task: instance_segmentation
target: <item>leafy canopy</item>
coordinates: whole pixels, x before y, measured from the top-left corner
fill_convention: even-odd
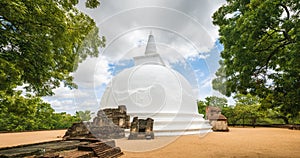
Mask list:
[[[300,113],[300,84],[299,80],[300,70],[300,4],[299,0],[227,0],[227,4],[224,5],[215,12],[213,16],[213,23],[219,26],[220,42],[224,45],[224,49],[221,53],[222,60],[220,62],[221,67],[216,73],[217,78],[213,82],[213,88],[228,96],[239,93],[244,94],[250,93],[264,99],[263,101],[266,108],[279,107],[281,110],[294,116]]]
[[[198,112],[201,114],[206,114],[206,109],[208,106],[212,106],[219,107],[221,109],[228,106],[227,102],[228,102],[226,98],[214,96],[210,96],[205,98],[205,101],[198,100],[197,103],[198,108]]]
[[[227,102],[228,102],[226,98],[214,96],[209,96],[211,97],[207,97],[205,98],[206,102],[206,105],[209,106],[214,106],[218,107],[222,109],[223,107],[227,106]]]
[[[98,36],[99,31],[93,19],[77,10],[75,7],[79,0],[72,0],[68,1],[62,0],[12,0],[7,1],[0,1],[0,92],[2,95],[9,94],[14,94],[14,89],[18,86],[24,86],[27,92],[32,92],[38,96],[53,95],[52,89],[59,87],[61,82],[71,88],[77,87],[72,81],[73,79],[70,73],[76,69],[78,64],[88,56],[98,56],[98,47],[104,46],[105,39]],[[100,5],[99,0],[86,0],[86,7],[94,8]]]

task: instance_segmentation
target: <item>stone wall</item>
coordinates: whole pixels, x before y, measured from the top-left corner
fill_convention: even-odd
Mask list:
[[[110,125],[108,126],[93,126],[89,127],[89,129],[92,135],[97,138],[104,139],[118,139],[123,138],[125,137],[125,133],[124,129],[119,127],[119,126],[114,125]]]

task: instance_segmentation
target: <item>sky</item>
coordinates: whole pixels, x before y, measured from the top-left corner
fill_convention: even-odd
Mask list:
[[[102,0],[100,7],[93,9],[87,9],[82,1],[78,4],[78,9],[92,17],[95,21],[100,30],[100,36],[105,36],[106,40],[106,47],[100,49],[100,53],[98,58],[89,58],[79,65],[78,69],[73,74],[75,83],[78,85],[78,89],[72,90],[62,86],[54,90],[55,96],[42,98],[47,102],[49,102],[56,112],[66,112],[72,114],[80,110],[90,110],[95,112],[100,108],[99,103],[107,85],[112,78],[124,69],[134,66],[133,57],[143,55],[147,43],[147,39],[150,32],[154,35],[157,47],[157,51],[161,56],[166,65],[182,74],[190,83],[197,93],[197,99],[204,100],[205,97],[214,95],[221,96],[217,91],[212,90],[211,80],[216,76],[214,75],[219,66],[220,54],[223,48],[218,39],[218,28],[212,24],[212,14],[226,1],[222,0],[123,0]],[[230,104],[233,99],[229,99]]]

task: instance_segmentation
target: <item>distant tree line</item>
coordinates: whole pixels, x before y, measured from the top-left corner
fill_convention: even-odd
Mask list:
[[[56,113],[49,103],[45,103],[41,98],[29,96],[23,97],[20,92],[18,95],[11,96],[7,96],[3,99],[0,100],[0,131],[21,131],[40,130],[63,129],[70,127],[72,123],[82,121],[86,121],[91,119],[91,111],[79,111],[73,115],[65,113],[67,112]]]
[[[249,94],[237,94],[234,98],[236,103],[233,105],[228,105],[227,99],[225,98],[213,96],[208,97],[203,101],[198,99],[198,107],[199,113],[204,114],[206,113],[206,106],[215,106],[220,108],[223,115],[227,117],[227,122],[228,120],[229,125],[250,125],[254,126],[259,125],[282,124],[300,124],[300,114],[295,116],[291,115],[287,115],[278,108],[265,108],[263,100],[257,97],[258,96],[253,96]]]

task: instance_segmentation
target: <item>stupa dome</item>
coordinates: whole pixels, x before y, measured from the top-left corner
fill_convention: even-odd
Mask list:
[[[156,53],[156,49],[154,41],[154,36],[150,35],[146,49],[145,56],[135,57],[135,66],[124,70],[115,76],[107,86],[100,103],[101,108],[115,107],[118,105],[126,105],[128,114],[132,117],[137,116],[144,119],[149,117],[154,119],[154,125],[153,129],[156,136],[171,135],[195,134],[209,132],[211,127],[208,122],[209,121],[203,119],[203,115],[198,113],[196,98],[194,95],[193,88],[185,78],[181,74],[165,65],[158,54]]]

